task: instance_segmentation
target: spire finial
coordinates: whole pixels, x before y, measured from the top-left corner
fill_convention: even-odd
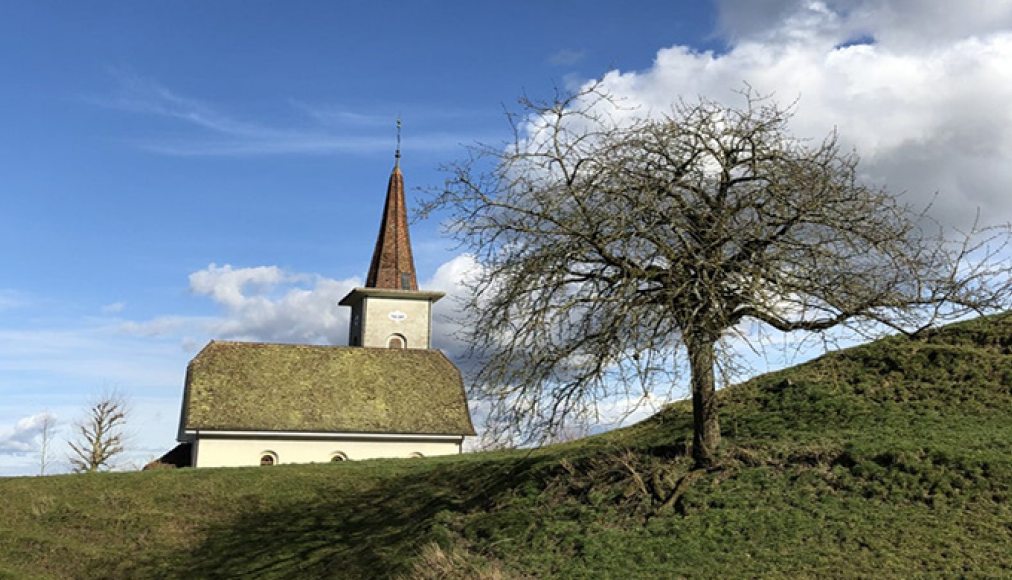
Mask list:
[[[401,155],[401,132],[402,122],[399,114],[396,121],[397,145],[395,156],[395,167],[399,167],[399,163]]]

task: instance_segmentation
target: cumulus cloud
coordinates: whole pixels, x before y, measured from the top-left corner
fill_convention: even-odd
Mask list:
[[[843,40],[872,36],[891,45],[916,46],[947,43],[960,38],[1006,30],[1012,25],[1012,4],[1006,0],[964,0],[956,10],[950,0],[831,0],[823,1],[801,0],[717,0],[720,32],[735,43],[745,39],[764,40],[789,34],[793,28],[803,34],[815,29]]]
[[[358,279],[336,280],[313,274],[291,273],[274,266],[240,268],[212,265],[190,275],[190,289],[196,294],[209,297],[224,310],[223,315],[207,323],[208,330],[215,337],[249,340],[346,344],[350,310],[338,304],[341,298],[362,282]],[[460,306],[460,298],[464,292],[464,283],[473,273],[477,265],[472,256],[460,255],[439,266],[431,278],[422,281],[421,287],[448,294],[434,308],[433,335],[434,346],[455,355],[464,349],[455,335],[459,323],[454,314]],[[173,321],[169,319],[163,323],[170,325]]]
[[[829,2],[727,0],[720,4],[721,22],[730,44],[726,53],[701,52],[682,45],[659,49],[652,67],[642,71],[610,71],[600,79],[605,89],[624,100],[627,115],[658,115],[670,110],[673,99],[704,97],[737,106],[744,83],[785,103],[799,99],[792,128],[799,137],[820,139],[836,128],[845,147],[854,147],[862,157],[863,178],[905,194],[905,201],[922,206],[933,201],[936,215],[954,225],[966,225],[978,209],[992,221],[1012,220],[1012,198],[1007,189],[1012,180],[1012,97],[1012,51],[1012,2],[974,2],[955,11],[947,2],[875,2],[854,0]]]
[[[433,347],[443,350],[454,360],[461,361],[466,353],[466,346],[460,335],[461,325],[465,323],[462,310],[467,292],[467,283],[473,280],[480,267],[474,257],[468,254],[461,254],[442,264],[430,279],[422,282],[421,288],[445,292],[446,296],[433,306],[432,335]]]
[[[10,428],[0,430],[0,454],[28,453],[38,450],[38,444],[37,440],[45,427],[47,419],[51,427],[55,422],[57,417],[47,412],[42,412],[37,414],[21,418]]]
[[[228,265],[218,266],[212,263],[206,268],[190,275],[190,290],[196,294],[207,296],[224,309],[225,315],[211,322],[208,329],[215,337],[254,340],[340,344],[347,340],[348,311],[338,305],[339,300],[359,283],[354,279],[339,281],[316,275],[287,272],[275,266],[265,266],[246,268],[234,268]]]
[[[362,282],[357,278],[338,280],[315,274],[291,272],[276,266],[237,267],[212,264],[189,275],[189,287],[192,294],[210,299],[219,310],[216,314],[202,317],[167,315],[141,321],[125,321],[117,329],[126,334],[148,337],[176,336],[182,338],[185,350],[195,350],[208,338],[277,342],[302,342],[322,344],[347,344],[350,309],[338,305],[340,299]],[[433,345],[454,356],[464,353],[464,348],[456,334],[460,323],[456,315],[465,290],[464,283],[475,271],[477,264],[471,256],[461,254],[438,267],[432,277],[421,282],[421,288],[445,292],[447,296],[435,305],[433,319]]]
[[[240,308],[248,301],[247,290],[268,290],[282,282],[299,280],[300,276],[285,273],[277,266],[265,266],[241,268],[234,268],[229,265],[218,266],[212,262],[206,269],[189,274],[189,287],[194,293],[209,296],[217,302],[229,308]]]

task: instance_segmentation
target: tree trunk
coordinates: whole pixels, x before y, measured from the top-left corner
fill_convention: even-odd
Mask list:
[[[714,341],[687,337],[686,344],[690,364],[694,427],[693,456],[698,466],[707,466],[713,462],[716,450],[720,442],[720,433],[717,401],[715,391],[714,362],[715,364]]]

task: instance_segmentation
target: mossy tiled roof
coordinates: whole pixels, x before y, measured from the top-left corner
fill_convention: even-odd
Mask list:
[[[474,435],[460,372],[439,350],[393,349],[211,341],[191,362],[187,370],[183,409],[182,428],[188,430],[347,432]]]

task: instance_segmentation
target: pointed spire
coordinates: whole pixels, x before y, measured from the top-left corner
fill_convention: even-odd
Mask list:
[[[384,211],[365,287],[404,290],[418,290],[416,275],[410,244],[403,178],[399,165],[400,155],[400,131],[401,123],[399,118],[397,124],[398,146],[395,155],[395,164],[389,179]]]

